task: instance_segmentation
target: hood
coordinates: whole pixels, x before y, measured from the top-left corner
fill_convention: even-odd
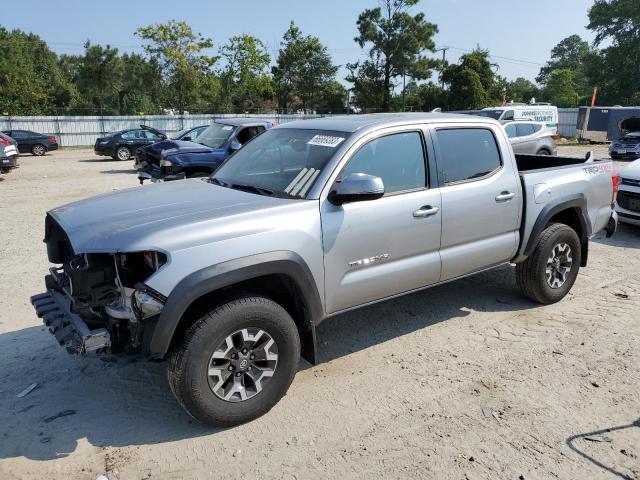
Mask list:
[[[264,211],[295,207],[300,200],[274,198],[231,189],[212,184],[204,179],[190,179],[116,191],[62,206],[47,212],[65,231],[76,253],[108,253],[149,250],[169,251],[193,246],[218,240],[257,233],[264,230],[264,222],[246,221],[256,216],[264,218],[270,214]]]
[[[619,172],[621,177],[628,178],[634,180],[640,180],[640,159],[639,159],[632,162],[624,168]]]
[[[214,149],[204,145],[188,141],[174,140],[164,140],[150,145],[144,148],[146,151],[150,151],[158,157],[164,159],[168,156],[180,153],[208,153],[214,151]]]

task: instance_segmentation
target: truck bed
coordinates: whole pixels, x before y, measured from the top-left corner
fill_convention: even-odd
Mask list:
[[[578,158],[543,155],[515,154],[518,171],[522,173],[530,171],[578,165],[586,163],[592,155],[590,151],[584,159]]]
[[[593,160],[590,152],[585,159],[554,156],[524,155],[514,155],[522,185],[524,204],[519,253],[521,260],[531,236],[535,237],[544,226],[544,222],[540,222],[545,219],[560,205],[574,209],[583,217],[587,237],[605,228],[611,216],[612,181],[613,165],[610,160]]]

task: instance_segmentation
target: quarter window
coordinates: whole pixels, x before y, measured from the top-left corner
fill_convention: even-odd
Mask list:
[[[478,128],[476,129],[441,129],[436,131],[439,153],[438,166],[442,173],[445,184],[470,180],[482,177],[489,174],[499,168],[501,164],[499,150],[491,130]]]
[[[421,135],[417,132],[408,132],[406,133],[392,134],[371,141],[358,150],[349,161],[342,173],[342,177],[357,173],[363,173],[379,177],[382,179],[386,193],[390,193],[425,188],[426,182],[426,175],[423,146]]]

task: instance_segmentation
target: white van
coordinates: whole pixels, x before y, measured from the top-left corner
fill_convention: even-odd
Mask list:
[[[503,106],[486,108],[475,114],[482,116],[493,118],[502,122],[522,120],[526,120],[544,123],[548,128],[553,129],[557,134],[558,124],[558,108],[547,103],[534,103],[530,104],[510,103]]]

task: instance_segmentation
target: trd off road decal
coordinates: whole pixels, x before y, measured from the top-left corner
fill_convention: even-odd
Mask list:
[[[611,164],[606,164],[602,165],[596,165],[582,168],[587,174],[592,175],[596,175],[598,174],[612,172],[613,168]]]

